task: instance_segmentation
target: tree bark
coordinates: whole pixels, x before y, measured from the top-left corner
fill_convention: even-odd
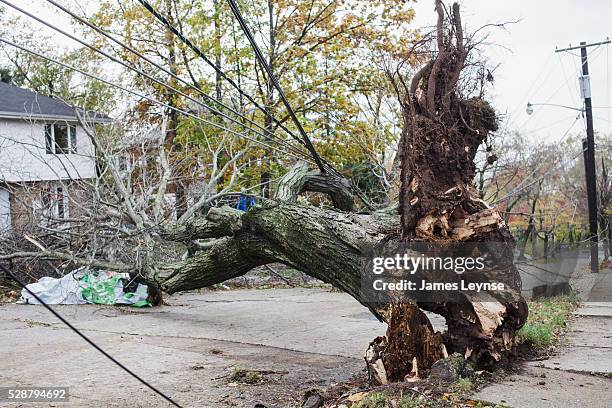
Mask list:
[[[497,126],[495,111],[481,98],[462,99],[456,88],[467,57],[458,5],[453,4],[450,22],[446,22],[441,0],[435,0],[438,17],[438,55],[415,75],[404,102],[404,126],[399,148],[401,171],[400,211],[384,211],[367,214],[352,213],[352,194],[346,182],[339,178],[297,166],[281,180],[276,199],[243,213],[229,208],[212,209],[205,218],[194,218],[188,223],[165,233],[165,238],[187,243],[194,239],[209,239],[208,248],[183,262],[156,267],[145,278],[169,293],[215,284],[243,274],[254,267],[274,262],[284,263],[332,285],[352,296],[388,325],[386,336],[375,339],[365,354],[371,378],[381,383],[426,375],[432,364],[449,353],[458,352],[481,367],[501,360],[512,348],[516,331],[525,323],[528,308],[521,294],[521,279],[512,262],[514,241],[500,214],[481,199],[473,184],[476,169],[474,160],[478,147]],[[417,259],[422,253],[416,245],[449,245],[450,250],[433,249],[434,253],[460,254],[465,245],[487,262],[484,270],[465,272],[462,276],[472,282],[499,282],[507,286],[500,290],[487,289],[479,293],[461,288],[450,293],[440,292],[424,297],[409,290],[381,291],[372,296],[371,285],[373,258],[381,254],[405,254]],[[336,208],[323,208],[296,204],[296,197],[305,190],[329,193]],[[459,280],[459,274],[441,277],[438,271],[419,269],[414,276],[422,282]],[[423,310],[440,314],[446,319],[447,331],[443,335],[435,332]]]
[[[164,264],[158,259],[138,258],[138,278],[153,287],[171,293],[210,286],[245,274],[255,267],[278,262],[300,270],[349,294],[388,325],[386,336],[375,339],[365,353],[371,377],[381,383],[425,375],[435,361],[457,351],[478,365],[485,366],[500,360],[512,348],[515,334],[527,318],[527,306],[521,295],[520,275],[512,263],[514,242],[500,214],[481,199],[473,184],[475,173],[474,157],[479,146],[497,126],[495,111],[481,98],[462,99],[455,89],[467,57],[458,5],[453,5],[450,24],[446,22],[441,0],[435,0],[438,17],[438,56],[417,73],[401,105],[404,109],[404,126],[399,148],[401,167],[401,189],[399,207],[368,213],[355,213],[351,188],[347,181],[329,171],[325,175],[299,164],[282,178],[275,199],[268,199],[244,212],[228,207],[210,209],[206,215],[196,213],[184,222],[181,218],[176,225],[150,227],[147,232],[148,246],[158,239],[161,246],[171,240],[192,249],[185,260]],[[415,258],[421,256],[421,249],[411,247],[415,244],[451,244],[451,254],[460,244],[473,244],[473,251],[487,260],[483,271],[465,271],[464,276],[476,282],[493,281],[508,284],[503,290],[486,289],[478,295],[468,290],[457,290],[447,296],[421,297],[408,290],[382,291],[373,296],[370,288],[374,256],[382,254],[405,254]],[[335,208],[296,204],[298,195],[308,191],[328,194]],[[439,314],[446,319],[447,331],[443,334],[435,332],[423,310]],[[437,273],[420,268],[414,275],[423,282],[436,282]],[[127,211],[134,223],[144,230],[144,222],[128,204]],[[49,258],[75,260],[70,254],[47,254]],[[129,270],[131,265],[109,265],[108,269]]]
[[[396,251],[403,243],[400,234],[400,219],[396,209],[365,214],[347,212],[337,209],[294,204],[296,196],[315,180],[318,191],[325,190],[325,179],[331,193],[338,193],[338,180],[297,165],[283,180],[289,184],[280,189],[276,199],[243,212],[229,207],[212,208],[205,217],[194,218],[189,223],[163,233],[164,239],[187,243],[195,239],[209,239],[209,247],[180,262],[150,267],[146,272],[145,281],[171,293],[209,286],[244,274],[256,266],[279,262],[300,270],[349,294],[366,307],[379,319],[389,324],[387,338],[402,339],[394,342],[384,341],[385,352],[380,356],[389,381],[401,380],[409,373],[425,374],[433,362],[451,352],[458,351],[478,364],[485,365],[498,360],[511,348],[516,330],[525,322],[526,306],[520,294],[520,289],[488,293],[488,302],[465,295],[464,299],[441,299],[437,301],[418,301],[406,296],[402,302],[386,293],[373,299],[364,288],[364,278],[371,275],[372,254],[378,251]],[[487,210],[468,219],[459,220],[450,227],[451,234],[464,241],[487,234],[503,222],[495,210]],[[445,316],[448,330],[443,336],[435,332],[421,308]],[[514,266],[501,270],[487,270],[488,275],[504,282],[521,282]]]

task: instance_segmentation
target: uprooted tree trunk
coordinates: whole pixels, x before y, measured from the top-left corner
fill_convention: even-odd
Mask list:
[[[438,17],[436,29],[438,54],[414,76],[403,102],[404,124],[399,150],[401,165],[401,183],[400,200],[402,240],[406,243],[422,241],[447,243],[476,242],[501,244],[489,248],[479,244],[478,254],[494,259],[484,277],[490,280],[496,279],[507,284],[510,290],[491,294],[490,302],[486,297],[469,294],[467,304],[458,298],[444,305],[437,303],[420,306],[447,316],[448,331],[442,353],[457,351],[480,362],[500,359],[503,352],[511,347],[514,331],[524,323],[527,313],[526,305],[520,295],[520,278],[512,262],[514,240],[496,210],[492,209],[481,199],[473,184],[475,173],[474,159],[479,146],[491,131],[498,129],[495,111],[481,98],[463,99],[456,88],[468,56],[458,4],[453,3],[448,22],[442,0],[436,0],[435,6]],[[387,336],[387,357],[385,364],[391,380],[400,380],[412,370],[426,368],[441,355],[442,339],[432,335],[431,325],[419,324],[423,328],[417,335],[421,340],[412,339],[413,350],[405,349],[406,337],[402,322],[423,320],[420,310],[410,303],[403,303],[391,309],[398,320],[390,326]],[[464,313],[472,314],[475,320],[460,318]],[[417,357],[417,368],[408,362]]]
[[[479,146],[491,131],[496,129],[496,115],[492,108],[480,98],[462,99],[455,89],[467,57],[458,5],[453,4],[450,23],[445,23],[443,4],[439,0],[435,2],[438,15],[437,38],[439,54],[415,75],[403,102],[404,128],[400,145],[401,169],[400,216],[394,211],[360,214],[347,212],[353,208],[351,191],[342,179],[297,166],[281,180],[276,200],[243,213],[229,208],[211,209],[206,218],[198,218],[165,233],[164,238],[187,243],[204,239],[206,249],[179,263],[168,265],[152,265],[145,279],[170,293],[212,285],[244,274],[256,266],[274,262],[284,263],[332,285],[354,297],[380,319],[388,323],[387,335],[372,342],[366,356],[371,375],[379,382],[400,381],[409,376],[424,375],[435,361],[457,351],[480,366],[497,362],[511,349],[516,331],[525,323],[528,309],[520,293],[520,277],[512,262],[513,240],[500,215],[481,200],[473,185],[475,173],[474,157]],[[383,292],[372,298],[364,288],[364,277],[370,273],[373,253],[410,253],[409,244],[414,242],[478,243],[476,252],[491,261],[475,280],[505,282],[506,290],[479,293],[459,292],[426,300]],[[336,209],[321,208],[296,204],[296,196],[305,190],[329,193]],[[445,316],[448,330],[444,335],[436,333],[422,309]],[[424,280],[435,281],[434,277],[422,273]],[[492,242],[503,246],[488,246]]]
[[[243,212],[228,207],[212,208],[205,217],[195,217],[189,222],[164,232],[163,239],[185,243],[203,239],[207,248],[180,262],[144,266],[145,281],[171,293],[209,286],[245,274],[255,267],[275,262],[286,264],[330,284],[352,296],[381,320],[389,324],[387,338],[396,340],[384,345],[372,367],[378,364],[380,375],[374,375],[381,382],[403,379],[407,372],[426,373],[431,364],[451,351],[460,351],[476,363],[487,363],[496,360],[511,347],[515,332],[523,323],[527,311],[519,292],[490,293],[490,307],[477,298],[462,302],[450,302],[446,299],[415,304],[400,302],[383,292],[379,298],[372,299],[363,288],[363,277],[369,274],[373,251],[383,246],[394,250],[402,241],[400,234],[400,218],[396,209],[365,214],[346,212],[338,209],[296,204],[296,197],[315,182],[317,191],[326,191],[336,197],[335,202],[344,202],[352,195],[343,180],[306,169],[303,164],[294,168],[280,182],[282,186],[275,200]],[[457,220],[456,232],[466,239],[503,227],[503,222],[494,210],[486,210],[469,218]],[[448,332],[443,336],[434,332],[428,319],[418,307],[446,317]],[[504,281],[518,280],[516,268],[503,271],[490,271]],[[409,356],[400,362],[393,356]],[[416,357],[417,366],[413,366]]]
[[[244,212],[227,207],[211,208],[205,216],[195,212],[190,218],[175,225],[167,225],[160,231],[150,227],[148,243],[177,242],[194,249],[185,260],[170,263],[138,258],[138,278],[156,288],[172,293],[209,286],[243,275],[257,266],[278,262],[296,268],[349,294],[389,325],[386,336],[375,339],[365,355],[371,375],[380,383],[403,380],[408,376],[424,376],[435,361],[457,351],[480,366],[500,360],[512,347],[516,331],[524,324],[527,314],[526,304],[520,293],[520,276],[511,262],[513,241],[499,213],[480,199],[472,183],[475,174],[474,157],[478,147],[496,124],[495,112],[481,99],[462,99],[455,90],[468,53],[464,46],[458,5],[452,6],[452,24],[445,24],[441,1],[435,1],[438,14],[438,56],[415,75],[403,103],[404,127],[400,145],[401,165],[401,188],[399,214],[397,208],[365,214],[353,212],[353,194],[346,181],[330,172],[322,174],[303,165],[296,166],[280,180],[276,197]],[[373,255],[405,253],[418,257],[419,253],[411,243],[476,243],[475,253],[487,259],[487,267],[477,274],[468,273],[476,282],[493,281],[507,283],[506,290],[486,290],[479,294],[460,290],[446,296],[416,298],[404,292],[381,291],[374,296],[366,287],[371,281]],[[335,209],[297,204],[298,195],[307,191],[328,193]],[[423,310],[444,316],[447,324],[446,334],[436,333]],[[44,252],[17,254],[13,257],[37,256],[43,259],[63,259],[76,262],[72,255]],[[124,271],[136,269],[131,265],[80,260],[84,264]],[[432,271],[419,271],[419,278],[431,282],[438,278]]]

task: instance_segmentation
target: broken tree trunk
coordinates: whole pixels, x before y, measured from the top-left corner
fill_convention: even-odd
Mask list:
[[[401,167],[400,212],[385,211],[368,214],[351,213],[353,206],[351,191],[342,179],[297,166],[281,180],[276,199],[243,213],[230,208],[211,209],[205,218],[198,217],[163,234],[163,238],[188,244],[195,240],[206,240],[205,248],[182,262],[150,267],[144,279],[170,293],[212,285],[244,274],[256,266],[274,262],[284,263],[332,285],[349,294],[389,325],[386,336],[374,340],[365,355],[372,378],[381,383],[425,375],[435,361],[457,351],[478,365],[488,365],[500,360],[512,347],[516,332],[526,321],[527,308],[521,293],[520,277],[512,262],[514,242],[500,214],[481,199],[473,184],[475,173],[474,159],[479,146],[497,126],[496,113],[481,97],[463,98],[456,88],[470,50],[465,43],[458,4],[453,4],[448,22],[441,0],[436,0],[438,55],[414,76],[403,100],[404,126],[399,148]],[[377,254],[407,254],[414,257],[422,255],[414,244],[424,245],[435,253],[446,253],[435,245],[447,245],[450,254],[459,255],[469,243],[470,253],[484,260],[485,269],[462,274],[474,282],[497,282],[506,284],[503,290],[485,289],[478,293],[463,289],[421,298],[405,290],[379,292],[374,297],[367,287],[371,282],[373,257]],[[336,209],[296,205],[296,196],[305,191],[328,192]],[[435,332],[423,310],[434,312],[446,318],[447,330],[443,335]],[[435,271],[419,270],[415,277],[429,283],[452,278],[441,276]]]
[[[479,146],[491,132],[497,130],[497,120],[494,110],[481,97],[463,99],[457,89],[457,83],[465,66],[469,51],[465,43],[458,3],[453,4],[448,20],[441,0],[436,0],[435,6],[438,17],[436,35],[438,54],[415,75],[403,102],[404,112],[404,125],[399,150],[401,165],[401,180],[400,201],[402,238],[405,243],[418,242],[449,243],[480,242],[484,245],[476,245],[479,255],[494,260],[483,277],[508,283],[514,293],[491,293],[492,297],[468,295],[468,303],[451,297],[446,304],[435,302],[421,307],[447,316],[448,331],[444,342],[449,352],[457,351],[480,362],[498,361],[511,346],[515,331],[526,319],[527,309],[520,295],[520,279],[512,262],[514,241],[496,209],[491,208],[481,199],[473,184],[475,173],[474,159]],[[406,343],[406,332],[411,321],[422,320],[417,309],[406,306],[387,334],[386,349],[395,351],[385,359],[389,380],[400,380],[417,369],[428,368],[440,355],[440,342],[427,328],[410,340],[415,351],[401,347]],[[465,313],[472,314],[477,324],[465,324],[471,320],[458,317]],[[418,367],[405,363],[414,359]],[[498,243],[489,248],[485,243]],[[476,337],[483,341],[472,341]]]
[[[295,204],[296,196],[311,177],[317,179],[317,190],[322,191],[327,183],[331,192],[344,191],[336,178],[297,166],[280,181],[285,186],[279,190],[282,196],[244,212],[228,207],[212,208],[206,216],[193,218],[187,223],[162,233],[165,240],[187,243],[196,240],[206,240],[206,247],[181,262],[144,267],[145,281],[171,293],[209,286],[243,275],[254,267],[277,262],[296,268],[349,294],[366,307],[379,319],[389,324],[387,337],[403,340],[387,344],[381,363],[391,380],[402,379],[409,372],[426,373],[433,362],[446,355],[446,349],[460,352],[476,363],[486,363],[494,360],[510,348],[516,331],[525,322],[525,304],[518,291],[492,292],[488,295],[494,310],[483,306],[480,298],[451,302],[447,299],[415,303],[402,302],[383,291],[378,298],[372,298],[364,288],[364,277],[371,276],[372,253],[382,247],[394,251],[403,244],[400,234],[400,218],[396,209],[365,214],[347,212],[334,208],[325,208]],[[486,210],[483,215],[477,215],[472,219],[458,219],[453,230],[465,240],[498,227],[503,222],[494,210]],[[448,332],[443,336],[434,332],[428,319],[419,308],[440,314],[446,318]],[[515,268],[496,272],[505,282],[519,279]],[[406,357],[399,365],[394,358],[398,356]],[[418,364],[413,371],[414,356]]]

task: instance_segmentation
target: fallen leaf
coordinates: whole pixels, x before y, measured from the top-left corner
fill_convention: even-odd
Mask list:
[[[353,394],[348,397],[347,400],[351,402],[358,402],[368,395],[368,392],[360,392]]]

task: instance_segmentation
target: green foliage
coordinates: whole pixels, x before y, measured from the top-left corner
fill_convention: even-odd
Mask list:
[[[387,392],[371,393],[360,401],[352,406],[352,408],[420,408],[435,407],[434,403],[420,396],[414,396],[410,395],[401,397],[390,396]]]
[[[411,4],[392,0],[359,0],[348,2],[285,0],[239,0],[239,6],[290,102],[321,155],[339,168],[365,163],[372,165],[379,163],[387,146],[399,138],[397,99],[386,78],[380,71],[383,55],[391,50],[400,54],[408,49],[417,35],[408,26],[414,15]],[[179,25],[191,40],[232,79],[277,117],[294,133],[298,133],[276,91],[267,86],[267,79],[260,68],[256,69],[254,53],[238,26],[225,1],[201,2],[170,0],[151,3],[174,24]],[[264,128],[266,116],[218,76],[175,37],[160,29],[155,19],[138,4],[125,4],[120,7],[115,2],[105,1],[100,4],[92,19],[98,25],[121,35],[133,47],[156,60],[166,69],[184,78],[193,78],[202,91],[212,96],[221,96],[222,100]],[[282,174],[295,158],[288,154],[286,147],[272,143],[280,152],[254,143],[238,164],[241,169],[238,180],[242,189],[257,184],[263,172],[270,172],[272,180]],[[182,144],[208,146],[213,138],[235,135],[189,118],[180,118],[178,141]],[[125,79],[142,92],[151,93],[158,99],[184,108],[193,103],[170,93],[162,87],[129,72],[124,72]],[[243,125],[201,111],[200,116],[213,123],[219,123],[235,132],[244,133]],[[186,93],[199,98],[195,89],[160,72],[159,78]],[[152,122],[161,120],[160,109],[149,104],[140,104],[139,111]],[[295,146],[300,146],[274,123],[271,132]],[[137,63],[139,59],[127,52],[122,55],[127,62]],[[106,41],[93,36],[102,48],[110,47]],[[199,162],[207,163],[208,155],[202,150]],[[249,132],[248,137],[263,140],[261,135]],[[262,133],[263,129],[250,125]]]
[[[240,0],[239,6],[291,105],[321,155],[338,168],[345,169],[349,177],[355,175],[361,190],[377,202],[387,187],[378,180],[388,146],[399,139],[401,117],[396,94],[381,69],[389,58],[404,58],[420,35],[410,26],[414,13],[411,3],[392,0],[355,0],[350,2],[321,0]],[[180,163],[185,173],[207,179],[216,150],[221,145],[220,167],[234,154],[248,146],[248,150],[218,183],[218,190],[235,181],[236,191],[259,185],[264,172],[276,180],[297,160],[282,142],[289,143],[303,152],[303,148],[275,123],[267,123],[266,115],[222,79],[175,36],[163,28],[148,11],[137,2],[120,3],[106,0],[87,8],[87,19],[159,65],[161,69],[150,65],[86,26],[74,23],[73,29],[78,36],[129,65],[137,67],[180,92],[173,91],[84,47],[71,50],[58,46],[61,36],[50,38],[17,19],[9,22],[7,31],[18,31],[19,42],[27,47],[175,107],[193,112],[208,123],[181,115],[176,116],[178,127],[172,164]],[[299,134],[276,90],[269,86],[267,77],[256,64],[254,53],[225,1],[151,0],[152,5],[198,47],[247,93],[279,119],[295,134]],[[128,113],[125,122],[137,129],[158,126],[170,116],[169,110],[152,102],[141,100],[81,75],[11,48],[9,63],[1,76],[20,85],[84,108],[118,115]],[[197,107],[200,99],[236,121]],[[207,101],[200,92],[221,100],[238,114]],[[270,144],[273,148],[249,141],[240,135]],[[262,135],[264,127],[272,134],[273,141]],[[79,15],[85,10],[73,10]]]
[[[260,371],[253,370],[249,370],[238,368],[234,368],[234,369],[229,379],[231,382],[247,384],[254,385],[263,382],[263,377]]]
[[[454,390],[460,393],[467,393],[473,390],[474,386],[473,382],[469,379],[465,378],[459,378],[452,386],[453,390]]]
[[[353,405],[353,408],[387,408],[391,405],[388,402],[388,394],[384,392],[374,393],[368,395],[361,400],[357,404]]]
[[[568,295],[540,299],[529,303],[529,314],[527,322],[518,332],[518,337],[520,341],[530,343],[535,349],[544,349],[553,345],[557,342],[561,332],[571,317],[573,312],[579,304],[579,300],[576,294]]]
[[[400,398],[397,402],[397,408],[422,408],[435,407],[434,403],[429,401],[422,397],[407,396]]]

